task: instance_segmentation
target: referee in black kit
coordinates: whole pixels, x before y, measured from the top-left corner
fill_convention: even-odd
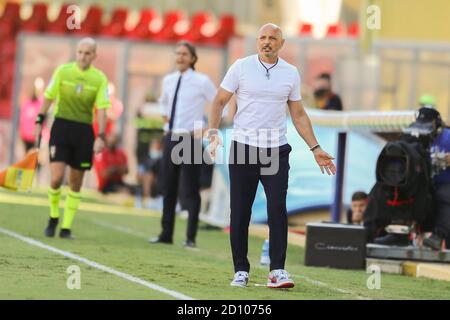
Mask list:
[[[200,194],[200,172],[202,161],[202,135],[205,113],[206,102],[212,102],[217,90],[211,80],[205,75],[195,71],[195,65],[198,59],[195,47],[187,41],[181,41],[176,45],[175,60],[177,71],[168,75],[163,79],[161,99],[161,112],[166,122],[165,129],[167,133],[164,138],[162,165],[163,189],[163,202],[162,231],[159,236],[150,240],[151,243],[173,243],[173,236],[175,220],[175,212],[179,189],[183,194],[183,198],[188,211],[188,225],[184,247],[195,247],[201,201]]]
[[[248,246],[248,227],[250,222],[252,206],[259,181],[262,183],[267,199],[268,221],[270,232],[269,240],[270,270],[267,284],[268,288],[292,288],[295,284],[285,269],[285,264],[287,245],[287,219],[286,200],[288,184],[289,156],[291,148],[286,139],[286,105],[288,106],[295,127],[312,152],[322,172],[326,171],[330,175],[336,172],[331,156],[321,149],[315,137],[310,120],[302,105],[300,91],[300,77],[297,69],[279,57],[278,53],[284,43],[281,29],[273,24],[266,24],[260,29],[257,41],[258,54],[239,59],[230,67],[221,85],[213,103],[209,121],[210,155],[215,158],[217,145],[222,144],[217,132],[220,122],[222,110],[234,93],[237,100],[237,110],[234,120],[229,166],[230,182],[230,205],[231,209],[230,236],[235,274],[231,286],[245,287],[248,283],[250,266],[247,256]]]

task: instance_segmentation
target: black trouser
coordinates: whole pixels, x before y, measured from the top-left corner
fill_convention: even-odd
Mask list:
[[[450,183],[445,184],[435,185],[435,192],[434,196],[436,208],[435,223],[435,231],[446,239],[446,246],[448,250],[450,247]]]
[[[163,156],[161,163],[162,176],[163,201],[162,232],[160,236],[161,240],[172,241],[173,237],[175,218],[175,212],[179,189],[182,194],[188,214],[187,240],[195,242],[198,225],[199,214],[201,202],[199,190],[200,164],[194,162],[194,153],[197,152],[196,158],[198,158],[199,146],[201,151],[201,140],[194,139],[192,135],[186,134],[177,136],[181,138],[179,141],[172,141],[169,134],[164,137]],[[175,152],[172,158],[172,152],[175,147],[181,143],[185,143],[190,139],[190,151],[192,156],[187,161],[183,160],[186,156],[183,149],[180,153]]]
[[[266,149],[253,147],[233,141],[231,145],[229,170],[230,178],[230,204],[231,208],[230,227],[230,238],[235,272],[240,271],[249,271],[250,265],[247,257],[248,249],[248,229],[251,217],[252,208],[259,181],[261,181],[266,195],[269,231],[269,241],[270,269],[284,269],[287,246],[287,218],[286,199],[288,186],[289,156],[292,147],[288,144],[272,149]],[[272,162],[277,159],[279,164],[278,169],[274,174],[268,174],[261,169],[268,168],[267,159],[262,159],[260,155],[268,155]],[[256,164],[253,158],[249,154],[257,155]],[[245,163],[242,164],[242,151],[245,156]],[[278,148],[278,156],[275,154]]]

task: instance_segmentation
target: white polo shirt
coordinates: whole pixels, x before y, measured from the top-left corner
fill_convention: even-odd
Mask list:
[[[205,125],[205,103],[213,100],[218,90],[207,75],[189,69],[183,73],[178,92],[172,131],[175,132],[183,130],[194,131],[194,123],[197,123],[196,130]],[[178,70],[165,76],[162,83],[162,89],[159,101],[161,114],[170,118],[171,114],[173,101],[177,84],[181,73]],[[164,129],[167,132],[169,128],[169,124],[166,123]],[[199,128],[198,125],[199,123],[203,125]]]
[[[234,117],[234,122],[232,139],[238,142],[258,147],[276,147],[286,144],[287,101],[301,101],[300,87],[301,83],[299,73],[296,67],[279,58],[278,63],[269,71],[270,78],[266,78],[266,70],[260,62],[257,55],[252,55],[245,58],[237,60],[229,69],[221,84],[222,89],[236,94],[237,102],[237,111]],[[268,69],[272,65],[265,64]]]

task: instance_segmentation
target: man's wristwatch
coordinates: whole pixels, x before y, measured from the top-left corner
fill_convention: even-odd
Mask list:
[[[46,115],[41,113],[37,115],[35,122],[35,124],[39,124],[42,125],[45,120]]]

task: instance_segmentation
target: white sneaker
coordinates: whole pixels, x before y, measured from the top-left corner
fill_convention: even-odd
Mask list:
[[[294,283],[289,274],[286,270],[282,269],[275,269],[277,270],[273,270],[269,273],[267,287],[272,288],[292,288],[294,287]]]
[[[229,284],[232,286],[241,287],[246,287],[248,282],[249,276],[248,272],[243,271],[239,271],[235,273],[233,281]]]

